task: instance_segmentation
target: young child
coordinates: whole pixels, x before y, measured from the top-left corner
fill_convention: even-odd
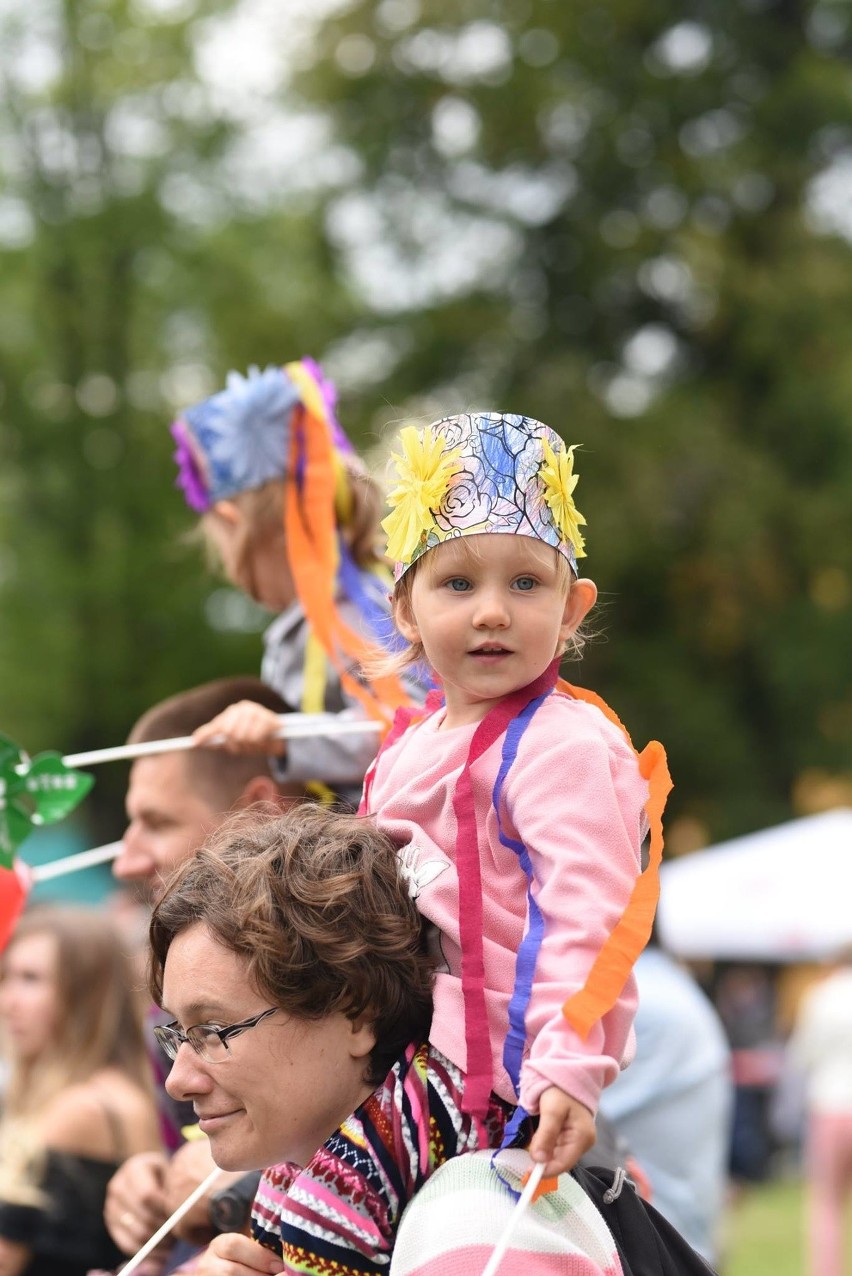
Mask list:
[[[528,1113],[540,1117],[530,1150],[551,1175],[570,1168],[592,1143],[598,1095],[630,1055],[635,1001],[631,966],[649,936],[656,900],[662,809],[669,784],[662,747],[653,743],[639,758],[619,723],[594,695],[557,685],[559,659],[566,646],[580,644],[580,625],[597,598],[594,582],[577,577],[577,558],[584,556],[583,519],[573,503],[573,453],[551,429],[522,415],[475,414],[446,418],[422,431],[403,429],[386,529],[395,569],[394,620],[411,647],[396,663],[427,661],[443,689],[443,703],[401,714],[366,778],[362,808],[397,845],[420,912],[431,923],[439,960],[430,1043],[466,1073],[464,1108],[482,1118],[492,1096],[521,1105],[506,1137],[511,1139]],[[651,866],[640,876],[640,849],[650,822]]]
[[[186,410],[171,428],[177,445],[178,482],[190,507],[200,515],[203,534],[233,584],[278,615],[265,633],[261,677],[292,705],[310,713],[351,711],[379,717],[401,704],[424,698],[416,678],[380,677],[371,687],[356,675],[365,656],[395,639],[388,611],[389,574],[376,550],[382,496],[334,416],[335,390],[314,361],[306,359],[280,367],[250,368],[247,377],[231,371],[225,389]],[[342,795],[358,792],[377,743],[374,731],[332,738],[315,736],[286,743],[274,737],[279,723],[270,710],[246,701],[232,707],[196,733],[200,744],[222,735],[231,751],[264,752],[278,756],[282,779],[307,782],[320,775]]]

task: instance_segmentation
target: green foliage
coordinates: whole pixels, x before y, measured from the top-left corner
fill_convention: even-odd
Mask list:
[[[0,237],[0,609],[0,723],[31,752],[49,746],[72,750],[121,741],[137,714],[158,698],[207,678],[258,667],[259,635],[216,631],[206,620],[205,606],[214,585],[197,549],[180,543],[193,521],[175,490],[168,423],[181,405],[216,387],[228,366],[293,358],[344,328],[339,292],[329,280],[321,235],[304,206],[289,213],[253,211],[227,181],[227,158],[240,130],[220,116],[192,65],[200,23],[192,18],[193,5],[173,6],[170,21],[126,0],[70,0],[23,8],[0,19],[7,85],[0,112],[2,184],[12,231]],[[103,768],[96,789],[104,815],[103,836],[113,836],[125,778],[120,768]],[[233,5],[205,5],[205,22]],[[43,85],[25,68],[46,66]]]
[[[31,751],[114,743],[152,700],[207,677],[258,666],[258,636],[212,628],[204,611],[215,583],[180,536],[192,523],[174,491],[167,423],[177,408],[220,384],[227,368],[324,353],[343,386],[343,421],[367,445],[389,422],[477,405],[531,412],[582,444],[578,503],[589,520],[589,568],[604,596],[600,639],[573,675],[600,689],[622,712],[638,742],[656,734],[668,744],[677,787],[672,807],[716,838],[788,816],[808,774],[849,776],[852,700],[848,671],[850,636],[852,247],[814,222],[813,184],[848,152],[852,135],[849,8],[838,0],[580,0],[354,0],[334,5],[291,79],[282,61],[278,107],[324,125],[326,138],[300,161],[269,158],[265,194],[234,158],[257,121],[223,106],[199,68],[199,41],[239,5],[116,0],[42,0],[0,18],[6,77],[0,118],[0,727]],[[96,792],[119,799],[122,777],[102,772]]]
[[[700,818],[706,835],[718,837],[785,818],[811,771],[844,776],[848,796],[852,700],[849,675],[852,514],[848,494],[852,465],[848,351],[852,337],[852,248],[847,240],[815,229],[811,184],[849,144],[852,128],[848,62],[850,17],[844,5],[729,1],[689,6],[616,0],[567,5],[541,0],[507,4],[357,3],[325,28],[316,63],[299,83],[303,93],[332,110],[337,132],[364,162],[361,194],[410,279],[385,322],[408,343],[380,394],[418,409],[425,391],[451,411],[472,402],[532,412],[583,444],[578,501],[589,520],[589,567],[608,600],[602,618],[608,641],[591,646],[580,675],[613,699],[640,740],[656,733],[668,743],[676,785],[672,811]],[[455,237],[459,268],[453,296],[442,295],[443,272],[426,298],[419,281]],[[471,218],[481,241],[505,244],[477,274],[469,261]],[[344,257],[357,272],[359,248],[346,243]]]

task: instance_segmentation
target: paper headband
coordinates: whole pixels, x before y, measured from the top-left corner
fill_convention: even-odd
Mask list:
[[[286,475],[289,460],[293,413],[300,406],[308,407],[329,426],[334,450],[338,453],[354,451],[334,415],[336,390],[315,361],[308,358],[280,367],[270,366],[263,371],[251,366],[246,377],[235,371],[228,372],[225,389],[185,410],[170,428],[178,448],[173,456],[178,466],[177,484],[183,491],[188,506],[201,514],[220,501]]]
[[[393,455],[392,464],[396,485],[387,497],[393,512],[381,523],[388,536],[388,556],[395,561],[394,577],[397,582],[423,553],[452,537],[492,533],[528,535],[556,548],[569,562],[576,576],[578,558],[585,556],[584,539],[579,529],[587,522],[574,505],[573,492],[578,480],[573,471],[574,446],[568,447],[552,429],[528,416],[479,412],[444,418],[421,430],[407,426],[398,436],[402,451]]]

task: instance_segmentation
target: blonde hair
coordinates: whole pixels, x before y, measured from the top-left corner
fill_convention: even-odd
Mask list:
[[[103,1068],[114,1067],[150,1094],[151,1082],[131,962],[111,921],[93,910],[69,907],[40,906],[26,913],[19,922],[0,964],[1,976],[8,956],[22,940],[45,934],[55,943],[54,977],[58,1018],[52,1039],[36,1059],[13,1060],[0,1123],[0,1199],[14,1199],[21,1203],[39,1203],[38,1183],[44,1155],[43,1138],[38,1130],[39,1120],[48,1104],[67,1088],[85,1082]]]
[[[393,653],[381,653],[365,665],[365,673],[372,678],[390,675],[400,675],[410,668],[419,666],[428,669],[428,660],[422,643],[418,640]],[[397,628],[400,609],[404,608],[413,616],[412,600],[414,579],[424,560],[433,550],[429,550],[414,562],[396,583],[392,595],[392,617]],[[581,624],[566,639],[558,654],[576,660],[581,658],[585,644],[590,635],[585,625]],[[575,578],[570,564],[564,555],[555,550],[557,564],[557,582],[565,591],[566,597],[570,594]],[[475,557],[482,551],[476,542],[484,537],[475,535],[465,538],[466,546]]]
[[[343,453],[340,458],[345,473],[349,508],[344,512],[336,501],[335,517],[356,565],[363,569],[370,569],[385,562],[380,549],[379,522],[384,506],[383,492],[359,457],[353,453]],[[252,559],[258,547],[280,538],[285,553],[284,525],[285,480],[272,479],[256,488],[247,489],[229,498],[240,510],[243,516],[234,546],[234,580],[251,597],[256,597],[252,569]],[[210,559],[217,567],[221,565],[210,526],[215,508],[201,516],[200,528]]]

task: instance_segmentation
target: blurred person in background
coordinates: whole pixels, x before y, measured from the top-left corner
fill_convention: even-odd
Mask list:
[[[93,1266],[112,1266],[122,1258],[104,1227],[103,1210],[107,1183],[121,1162],[131,1154],[152,1152],[160,1146],[156,1110],[129,958],[109,920],[90,910],[41,906],[24,915],[0,961],[0,1018],[10,1074],[0,1128],[0,1274],[6,1276],[83,1276]]]
[[[602,1094],[600,1110],[613,1122],[647,1177],[650,1201],[710,1264],[718,1262],[722,1219],[726,1200],[733,1103],[730,1051],[720,1017],[691,974],[652,941],[634,966],[640,999],[635,1021],[636,1053],[632,1062]]]
[[[804,995],[788,1046],[789,1061],[804,1075],[806,1115],[805,1152],[809,1191],[809,1271],[812,1276],[841,1276],[850,1268],[844,1264],[844,1212],[852,1191],[852,947],[839,954],[832,971]]]
[[[122,883],[135,886],[148,902],[159,900],[170,872],[191,857],[232,811],[268,802],[281,809],[307,798],[307,790],[301,782],[281,781],[273,776],[270,759],[266,755],[241,756],[218,749],[197,749],[139,757],[132,765],[126,799],[128,822],[121,852],[112,866],[115,877]],[[182,1129],[196,1121],[191,1105],[176,1103],[166,1094],[165,1083],[171,1063],[155,1043],[152,1028],[161,1017],[155,1012],[148,1019],[148,1046],[156,1075],[164,1150],[145,1153],[129,1158],[109,1184],[105,1214],[108,1231],[125,1256],[133,1254],[212,1168],[205,1140],[185,1144]],[[218,679],[174,695],[145,711],[127,737],[132,744],[187,736],[234,704],[248,700],[277,715],[290,711],[290,706],[273,690],[255,676]],[[215,1199],[241,1176],[225,1179],[212,1197],[203,1199],[176,1229],[175,1235],[192,1244],[204,1243],[219,1230],[211,1215],[231,1202]],[[187,1250],[177,1249],[172,1260],[182,1262]]]
[[[335,416],[336,391],[317,363],[307,358],[283,366],[228,373],[225,389],[186,409],[171,427],[177,446],[178,483],[190,508],[200,516],[200,532],[229,583],[277,615],[265,632],[261,676],[296,708],[304,712],[376,716],[426,694],[415,669],[402,679],[391,673],[366,682],[360,668],[365,658],[382,648],[398,648],[389,613],[390,571],[377,546],[384,495],[349,441]],[[354,808],[358,804],[364,774],[377,749],[377,736],[371,731],[332,738],[310,737],[286,742],[275,738],[275,717],[248,699],[213,719],[198,736],[204,742],[224,733],[231,750],[274,754],[277,776],[315,786],[324,781]]]
[[[772,1162],[777,1146],[771,1120],[771,1111],[784,1057],[777,1020],[776,976],[771,967],[746,963],[724,966],[718,963],[713,999],[725,1029],[731,1050],[731,1063],[734,1086],[734,1101],[729,1170],[734,1190],[738,1195],[749,1185],[766,1181],[772,1173]]]

